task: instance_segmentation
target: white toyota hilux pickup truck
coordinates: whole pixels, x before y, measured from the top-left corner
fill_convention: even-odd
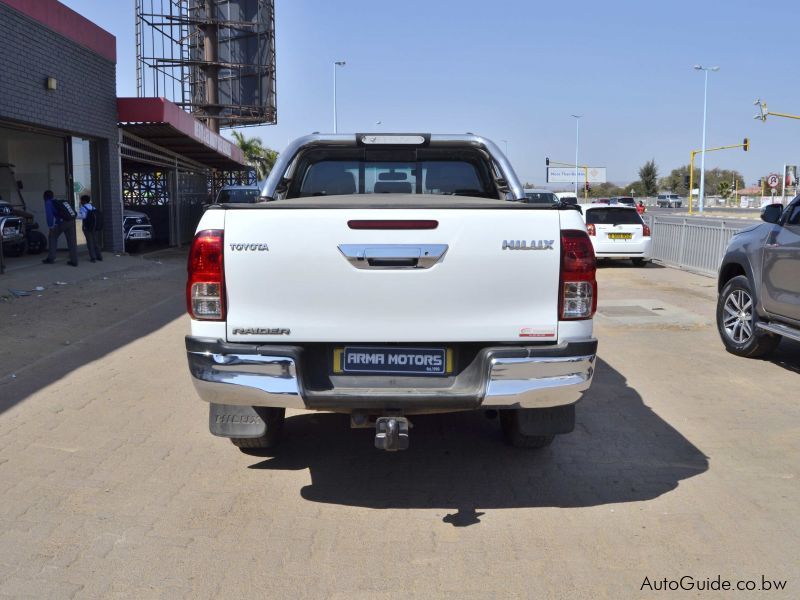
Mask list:
[[[256,204],[212,205],[201,218],[188,260],[187,305],[192,327],[186,343],[190,371],[199,396],[210,404],[210,431],[242,448],[269,448],[279,441],[287,408],[349,413],[352,427],[376,427],[375,446],[389,451],[408,447],[410,416],[479,409],[499,418],[506,440],[516,447],[541,448],[574,428],[575,404],[592,383],[597,345],[592,328],[597,301],[596,260],[582,217],[572,205],[526,204],[524,191],[505,156],[489,140],[475,135],[382,134],[314,135],[295,140],[280,156]]]

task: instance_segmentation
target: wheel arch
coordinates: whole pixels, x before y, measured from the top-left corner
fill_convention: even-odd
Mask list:
[[[726,283],[735,277],[741,275],[745,276],[750,280],[752,286],[752,278],[747,268],[742,263],[735,261],[724,263],[720,269],[718,279],[718,293],[722,291]]]

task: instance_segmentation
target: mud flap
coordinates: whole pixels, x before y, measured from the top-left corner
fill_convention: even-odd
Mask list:
[[[234,438],[256,438],[263,437],[267,430],[267,424],[258,411],[260,407],[226,405],[210,403],[209,428],[211,433],[216,436]]]
[[[575,422],[575,404],[542,409],[518,409],[518,420],[520,433],[526,436],[540,436],[569,433],[574,430]]]

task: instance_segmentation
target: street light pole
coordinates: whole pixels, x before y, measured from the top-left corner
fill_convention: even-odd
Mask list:
[[[571,114],[573,115],[570,115],[576,119],[576,139],[575,162],[575,197],[578,198],[578,186],[579,152],[579,121],[582,115]]]
[[[707,100],[708,76],[709,71],[719,71],[719,66],[709,67],[704,67],[701,65],[695,65],[693,69],[704,71],[704,97],[703,120],[701,162],[700,184],[698,206],[698,210],[701,214],[704,209],[704,187],[705,171],[704,167],[706,148],[706,130]],[[691,206],[692,198],[692,194],[693,190],[690,189],[690,194],[689,201]]]
[[[338,132],[337,103],[337,93],[336,89],[337,79],[337,66],[345,66],[346,62],[344,61],[335,61],[333,64],[333,121],[334,125],[333,132],[336,133]]]

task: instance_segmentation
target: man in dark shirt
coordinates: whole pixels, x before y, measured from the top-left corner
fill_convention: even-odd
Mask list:
[[[49,230],[48,241],[49,246],[48,253],[48,257],[41,262],[48,264],[54,263],[59,238],[62,233],[64,234],[68,245],[70,260],[66,263],[71,266],[78,267],[76,234],[75,227],[75,222],[74,218],[67,218],[66,214],[56,206],[56,202],[61,202],[54,199],[54,195],[51,190],[47,190],[43,194],[47,221]]]

